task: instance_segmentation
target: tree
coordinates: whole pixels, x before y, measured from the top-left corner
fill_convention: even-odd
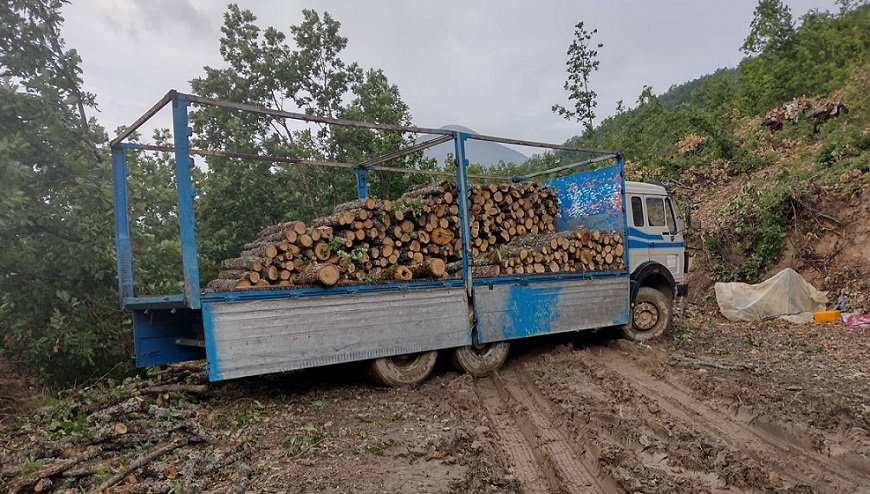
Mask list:
[[[289,28],[290,38],[274,27],[260,28],[253,13],[231,4],[224,16],[220,52],[229,67],[222,69],[205,67],[205,75],[191,81],[192,89],[199,95],[321,116],[351,118],[389,123],[410,123],[410,114],[398,91],[381,71],[363,72],[359,66],[341,58],[349,40],[340,35],[340,23],[327,13],[304,9],[302,23]],[[350,170],[210,157],[197,206],[200,244],[203,262],[203,282],[216,273],[218,260],[234,256],[262,227],[289,219],[308,219],[331,212],[335,205],[355,198],[355,174]],[[204,148],[317,160],[361,162],[372,153],[389,152],[406,143],[400,136],[360,130],[339,131],[323,125],[307,126],[294,122],[217,108],[201,108],[191,113],[196,145]],[[395,190],[393,181],[374,179],[376,193],[387,193]]]
[[[771,57],[781,54],[791,41],[795,34],[794,22],[789,8],[779,0],[760,0],[754,11],[754,16],[750,26],[750,31],[745,39],[741,50],[750,55],[763,55]]]
[[[568,49],[567,71],[569,76],[564,85],[564,89],[569,92],[568,99],[574,102],[574,109],[568,109],[558,104],[553,105],[551,110],[569,120],[573,119],[583,123],[587,132],[591,132],[595,115],[594,110],[597,105],[597,93],[589,88],[589,79],[592,73],[599,68],[598,54],[597,49],[592,48],[592,38],[597,32],[597,28],[588,33],[582,21],[575,25],[575,37]],[[599,43],[595,47],[600,49],[604,45]]]
[[[58,381],[76,380],[94,371],[103,371],[128,357],[130,340],[124,315],[118,308],[112,218],[111,172],[108,160],[94,144],[106,142],[105,132],[86,116],[86,110],[95,108],[94,97],[82,90],[80,58],[74,50],[67,49],[60,35],[62,1],[53,0],[11,0],[0,5],[0,232],[0,330],[8,357],[42,371],[45,375]]]

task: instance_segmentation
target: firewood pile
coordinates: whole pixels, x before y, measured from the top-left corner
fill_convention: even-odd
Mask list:
[[[223,261],[218,279],[209,283],[208,288],[215,291],[227,291],[263,287],[284,287],[433,279],[458,275],[461,271],[461,249],[458,195],[454,182],[416,187],[396,200],[361,199],[337,206],[331,215],[313,220],[310,225],[298,220],[271,226],[260,231],[254,241],[245,245],[239,257]],[[616,232],[582,231],[555,234],[554,216],[558,213],[558,200],[552,189],[539,183],[515,183],[511,184],[476,184],[471,187],[469,202],[472,275],[481,277],[505,274],[567,273],[622,268],[622,239]]]
[[[178,492],[197,493],[226,467],[232,466],[240,472],[251,470],[246,461],[257,451],[253,447],[234,444],[219,446],[197,420],[203,412],[198,399],[208,393],[207,377],[201,367],[176,365],[147,380],[131,380],[106,392],[85,389],[54,404],[38,409],[30,419],[34,431],[28,442],[15,449],[16,453],[0,460],[0,494],[31,492],[62,493],[144,494]],[[241,476],[237,492],[245,492],[250,485]]]

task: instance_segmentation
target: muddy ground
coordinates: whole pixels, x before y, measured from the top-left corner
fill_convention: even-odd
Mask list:
[[[247,492],[402,493],[467,493],[500,492],[533,493],[733,493],[750,492],[851,493],[870,492],[870,329],[847,329],[841,326],[794,326],[774,321],[758,325],[729,323],[719,318],[697,316],[679,320],[668,334],[649,346],[612,338],[607,332],[541,338],[516,344],[506,365],[491,378],[474,379],[441,367],[425,384],[412,389],[384,389],[367,383],[361,366],[350,365],[213,385],[197,409],[196,418],[215,443],[226,445],[224,455],[247,444],[258,446],[246,461],[243,473],[231,464],[197,487],[204,492],[230,492],[244,473]],[[192,450],[188,448],[168,459],[182,470]]]

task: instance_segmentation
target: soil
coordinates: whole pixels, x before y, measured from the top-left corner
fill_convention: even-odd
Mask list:
[[[197,485],[197,492],[228,492],[237,487],[243,468],[248,492],[415,493],[727,493],[760,492],[809,493],[870,492],[870,382],[866,365],[870,351],[870,328],[847,329],[839,325],[737,324],[687,311],[669,332],[649,346],[613,338],[614,331],[560,335],[515,343],[507,363],[491,377],[476,379],[442,367],[421,386],[405,389],[380,388],[366,382],[361,366],[349,365],[213,384],[194,416],[209,442],[188,446],[164,462],[175,462],[181,476],[189,458],[199,453],[220,457],[256,445],[244,464],[230,464]],[[9,452],[33,430],[8,426],[3,434]]]

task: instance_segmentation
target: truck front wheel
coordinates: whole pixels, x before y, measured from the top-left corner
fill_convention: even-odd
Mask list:
[[[376,382],[385,386],[396,387],[408,386],[420,383],[428,377],[436,364],[438,352],[433,351],[419,353],[380,358],[371,361],[369,365],[369,375]]]
[[[467,373],[475,377],[484,377],[490,374],[499,368],[504,362],[509,352],[510,347],[510,343],[506,341],[498,342],[481,345],[472,345],[461,347],[454,349],[451,355],[451,364],[459,371]]]
[[[622,334],[628,339],[635,341],[645,341],[661,336],[670,325],[673,312],[673,305],[668,296],[661,291],[651,287],[640,287],[631,309],[631,322],[622,327]]]

